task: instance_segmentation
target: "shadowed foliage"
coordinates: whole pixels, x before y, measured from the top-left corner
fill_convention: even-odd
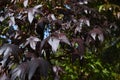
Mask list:
[[[113,0],[5,0],[0,0],[0,80],[119,80],[120,78],[120,20],[120,1],[116,0],[112,1]]]

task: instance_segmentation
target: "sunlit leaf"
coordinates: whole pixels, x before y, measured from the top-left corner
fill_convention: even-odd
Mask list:
[[[100,5],[99,8],[99,12],[101,12],[104,6],[102,5]]]
[[[27,40],[25,44],[25,46],[29,44],[30,44],[30,46],[34,51],[36,49],[36,45],[39,40],[40,42],[40,39],[36,37],[32,36],[26,39]]]
[[[17,66],[19,67],[17,67],[11,71],[12,77],[11,75],[11,80],[15,80],[17,77],[22,80],[25,80],[26,73],[28,72],[29,66],[28,68],[28,64],[29,63],[25,62],[20,65]]]
[[[28,19],[31,24],[34,18],[35,12],[39,12],[38,9],[39,8],[43,7],[41,6],[43,5],[38,5],[34,7],[29,9],[28,12]]]
[[[26,6],[27,8],[28,2],[28,0],[24,0],[23,4],[25,8]]]
[[[47,43],[49,43],[52,48],[53,51],[56,52],[58,48],[60,42],[67,43],[65,44],[71,45],[68,39],[64,33],[58,33],[56,32],[52,34],[45,39],[41,42],[41,48],[43,48],[43,46]]]
[[[52,49],[55,53],[59,45],[60,40],[54,37],[51,37],[48,42],[52,47]]]
[[[89,32],[89,33],[94,40],[96,40],[98,37],[99,41],[103,42],[104,40],[104,36],[102,30],[99,28],[94,28],[94,29]]]
[[[34,17],[34,13],[36,13],[32,10],[34,9],[30,9],[28,12],[28,19],[31,24],[32,22]]]

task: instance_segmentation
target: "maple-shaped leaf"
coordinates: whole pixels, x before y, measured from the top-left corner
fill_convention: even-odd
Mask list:
[[[43,41],[41,45],[43,46],[45,43],[49,43],[52,48],[53,51],[56,52],[60,42],[63,42],[69,45],[71,45],[68,39],[64,33],[60,33],[56,32],[52,34],[51,34],[48,38],[44,40],[44,43]]]
[[[60,40],[60,42],[63,42],[69,45],[71,45],[68,39],[64,33],[60,33],[59,35],[58,33],[58,36]]]
[[[38,71],[40,75],[40,76],[47,77],[48,74],[49,64],[47,61],[42,58],[33,58],[35,59],[30,60],[32,61],[24,62],[19,65],[14,69],[11,71],[11,80],[15,80],[17,77],[21,80],[25,80],[26,75],[28,75],[27,78],[28,76],[28,80],[31,80],[37,69],[39,68],[39,71]]]
[[[94,40],[98,40],[97,39],[102,42],[104,41],[104,37],[103,32],[101,28],[96,28],[92,29],[89,33],[89,34]]]
[[[50,40],[49,38],[48,43],[52,46],[52,50],[55,52],[56,52],[59,45],[60,39],[54,37],[50,37]]]
[[[34,51],[36,49],[36,45],[39,40],[40,42],[40,39],[36,37],[32,36],[30,36],[30,37],[25,40],[27,40],[25,44],[25,46],[29,44],[30,44],[30,46]]]
[[[75,35],[77,32],[81,32],[85,24],[86,25],[89,27],[90,25],[90,21],[85,17],[83,17],[79,19],[79,23],[78,21],[76,25],[78,26],[75,28]]]
[[[1,62],[3,67],[5,67],[6,63],[6,62],[8,59],[8,57],[13,56],[14,56],[15,59],[19,59],[20,55],[19,55],[22,51],[21,50],[17,45],[11,44],[4,44],[4,45],[0,47],[0,55],[3,55],[2,59],[3,57],[3,60]]]
[[[30,23],[32,23],[35,13],[35,12],[39,12],[38,9],[39,8],[43,6],[41,5],[37,5],[33,8],[30,8],[28,11],[28,19]]]
[[[74,62],[76,59],[77,58],[83,59],[82,58],[85,52],[84,40],[80,38],[77,38],[72,40],[72,44],[74,51],[73,49],[72,61]]]
[[[28,64],[29,63],[25,62],[23,63],[22,63],[16,67],[16,68],[12,70],[10,74],[11,74],[11,80],[15,80],[18,76],[20,80],[25,80],[26,74],[28,72],[29,66],[28,68]]]
[[[33,9],[30,9],[28,12],[28,19],[30,23],[32,23],[34,16],[35,13]]]

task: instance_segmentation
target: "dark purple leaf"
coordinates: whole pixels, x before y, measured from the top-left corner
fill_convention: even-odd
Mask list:
[[[97,39],[102,42],[104,41],[104,36],[101,28],[95,28],[89,32],[89,34],[95,41]]]
[[[30,44],[30,46],[34,51],[36,49],[36,45],[39,40],[40,42],[40,39],[36,37],[32,36],[26,39],[27,40],[25,44],[25,46],[29,44]]]
[[[60,43],[61,42],[63,42],[69,45],[71,45],[68,39],[64,33],[63,33],[59,34]]]
[[[11,44],[3,44],[5,45],[1,46],[0,51],[0,55],[3,55],[3,60],[1,62],[3,67],[4,66],[6,65],[6,61],[9,59],[7,58],[11,56],[11,55],[15,57],[15,59],[19,59],[20,55],[22,51],[21,50],[17,45]]]
[[[28,68],[28,64],[29,63],[25,62],[19,65],[14,69],[11,71],[11,76],[12,74],[11,79],[11,80],[15,80],[17,77],[22,80],[25,80],[26,73],[28,72],[29,66]]]
[[[28,19],[31,24],[34,18],[35,12],[39,12],[38,9],[38,8],[42,7],[42,5],[38,5],[33,8],[30,8],[28,11]]]
[[[35,58],[30,61],[22,63],[16,67],[16,68],[11,71],[11,76],[12,74],[11,79],[11,80],[15,80],[17,77],[22,80],[25,80],[26,75],[28,75],[28,80],[31,80],[37,69],[39,68],[39,70],[40,76],[44,76],[46,78],[48,74],[49,65],[47,61],[46,61],[42,58]]]
[[[40,50],[42,50],[43,46],[48,43],[49,43],[49,44],[52,48],[53,51],[56,52],[58,48],[60,42],[63,42],[69,45],[71,45],[68,39],[64,33],[60,33],[56,32],[52,34],[48,37],[42,41],[41,42]]]
[[[64,33],[58,33],[56,32],[52,34],[48,42],[49,42],[49,43],[52,47],[53,51],[56,51],[58,47],[59,43],[59,42],[63,42],[69,45],[70,45],[70,43],[68,39]],[[53,39],[52,40],[52,38],[53,38]]]
[[[54,37],[50,37],[50,40],[49,38],[48,42],[51,46],[53,51],[56,52],[58,48],[60,40],[59,39]]]

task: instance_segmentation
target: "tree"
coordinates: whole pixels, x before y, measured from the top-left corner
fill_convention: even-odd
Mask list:
[[[0,71],[0,80],[38,80],[42,80],[46,79],[50,80],[64,80],[68,79],[73,80],[97,80],[95,79],[102,80],[100,79],[107,80],[114,80],[120,79],[120,59],[119,61],[120,56],[119,52],[120,48],[120,23],[119,25],[120,19],[120,5],[118,0],[113,0],[115,1],[109,0],[40,0],[42,1],[36,0],[6,0],[8,1],[1,0],[0,3],[0,46],[1,44],[0,51],[0,64],[1,62]]]

